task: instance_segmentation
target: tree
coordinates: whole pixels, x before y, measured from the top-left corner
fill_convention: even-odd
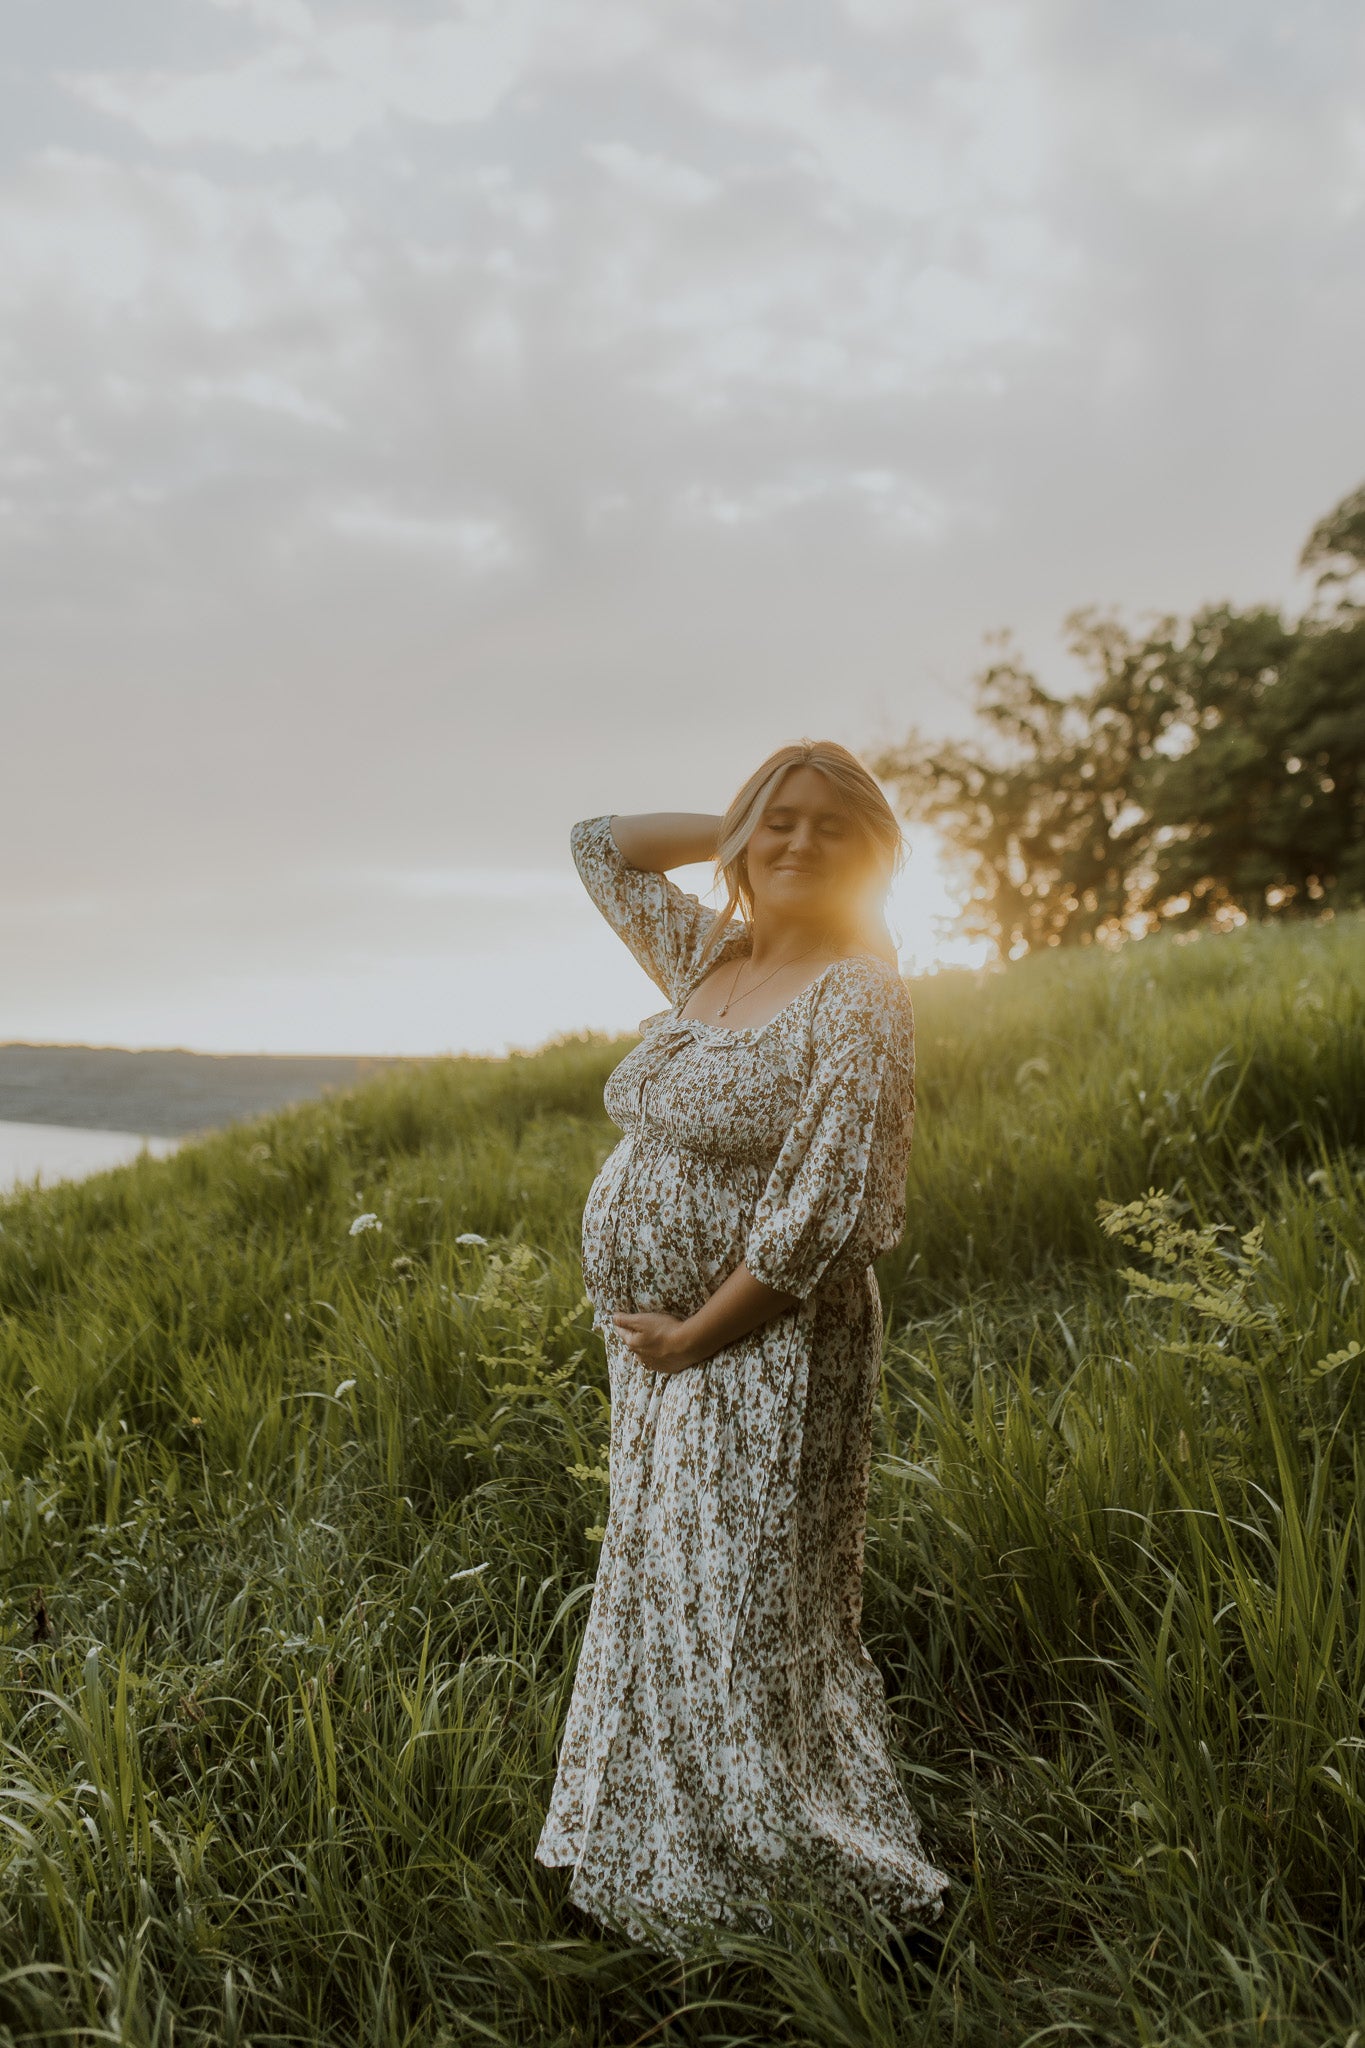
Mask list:
[[[1136,635],[1111,616],[1085,611],[1068,619],[1070,648],[1088,674],[1086,685],[1069,697],[1048,693],[1003,640],[1000,655],[975,681],[975,736],[932,743],[915,731],[872,764],[896,790],[906,815],[938,826],[968,885],[963,930],[992,939],[1001,955],[1140,934],[1164,923],[1220,923],[1365,902],[1365,611],[1350,595],[1351,578],[1365,570],[1365,486],[1318,524],[1303,551],[1303,566],[1318,568],[1318,604],[1295,623],[1266,608],[1207,607],[1187,622],[1165,617]]]
[[[1130,798],[1134,755],[1146,732],[1143,678],[1135,675],[1121,683],[1105,667],[1105,703],[1093,692],[1068,699],[1052,695],[1018,662],[1006,641],[997,660],[975,680],[975,711],[981,737],[975,744],[951,740],[932,746],[915,733],[875,762],[875,772],[894,786],[908,815],[937,825],[968,886],[963,928],[973,936],[986,936],[1011,957],[1040,946],[1089,940],[1119,925],[1131,913],[1132,820]],[[1118,632],[1105,621],[1073,620],[1073,647],[1084,658],[1107,660],[1117,651]]]
[[[1365,485],[1361,485],[1315,526],[1301,554],[1300,566],[1305,569],[1318,568],[1318,589],[1331,591],[1340,605],[1357,611],[1361,603],[1348,594],[1347,586],[1365,572]]]
[[[1260,918],[1320,907],[1349,907],[1365,898],[1365,618],[1322,627],[1308,621],[1289,628],[1274,613],[1202,613],[1192,628],[1183,674],[1194,744],[1151,768],[1143,790],[1155,840],[1150,901],[1163,922],[1195,922],[1229,914]]]

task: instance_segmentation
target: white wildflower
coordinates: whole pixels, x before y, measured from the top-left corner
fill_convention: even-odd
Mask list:
[[[369,1230],[383,1231],[383,1224],[374,1212],[364,1212],[354,1219],[349,1228],[349,1235],[354,1236]]]
[[[466,1232],[456,1237],[455,1243],[462,1245],[486,1245],[488,1241],[484,1236],[474,1232]]]

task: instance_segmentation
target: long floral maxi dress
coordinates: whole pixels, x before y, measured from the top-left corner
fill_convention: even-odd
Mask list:
[[[638,1942],[683,1952],[699,1922],[771,1925],[762,1902],[808,1889],[834,1902],[861,1898],[899,1924],[939,1917],[948,1877],[928,1862],[892,1760],[882,1680],[859,1638],[872,1413],[884,1329],[872,1259],[900,1239],[914,1104],[913,1016],[908,992],[893,967],[867,954],[836,961],[764,1026],[736,1030],[677,1015],[692,989],[717,962],[748,951],[748,927],[732,921],[717,949],[700,958],[710,911],[662,875],[628,865],[604,816],[575,825],[570,840],[578,872],[602,913],[671,1001],[609,1077],[604,1102],[622,1137],[592,1184],[583,1219],[583,1268],[611,1369],[610,1510],[549,1809],[535,1854],[544,1865],[572,1865],[571,1901]],[[691,1315],[741,1261],[758,1278],[799,1302],[697,1367],[668,1377],[649,1371],[626,1349],[609,1317],[615,1310]]]

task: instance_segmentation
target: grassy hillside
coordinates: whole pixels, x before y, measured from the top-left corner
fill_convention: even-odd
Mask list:
[[[532,1863],[603,1517],[604,1378],[576,1267],[578,1207],[611,1137],[599,1093],[622,1045],[571,1042],[529,1059],[432,1063],[93,1181],[0,1205],[0,1878],[0,2039],[149,2043],[960,2043],[1344,2043],[1365,2020],[1362,1902],[1365,1801],[1362,1462],[1365,1218],[1365,925],[1033,960],[995,980],[945,976],[919,990],[921,1111],[907,1240],[882,1274],[889,1329],[868,1568],[866,1633],[887,1678],[930,1854],[954,1876],[952,1961],[937,1982],[881,1970],[871,1929],[842,1928],[842,1954],[794,1919],[788,1943],[729,1938],[688,1974],[599,1935],[561,1905],[565,1879]],[[1167,1192],[1126,1221],[1098,1207]]]

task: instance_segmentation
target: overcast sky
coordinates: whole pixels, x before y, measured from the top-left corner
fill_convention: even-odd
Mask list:
[[[1365,17],[1356,0],[1073,0],[822,0],[389,0],[7,0],[0,77],[0,1035],[241,1049],[411,1051],[535,1042],[556,1030],[628,1024],[657,1003],[578,891],[565,847],[575,817],[658,805],[718,809],[769,747],[806,732],[866,748],[911,723],[959,724],[985,631],[1007,624],[1055,678],[1059,621],[1080,603],[1183,610],[1209,598],[1287,600],[1307,527],[1365,474]]]

